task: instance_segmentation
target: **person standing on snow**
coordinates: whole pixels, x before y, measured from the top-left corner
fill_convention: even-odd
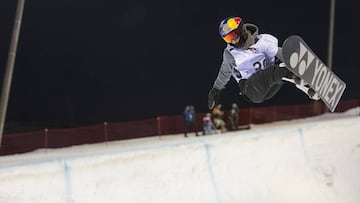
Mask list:
[[[232,131],[238,130],[239,120],[239,109],[236,103],[233,103],[231,106],[231,108],[229,112],[228,118],[228,122],[229,130],[234,130]]]
[[[281,63],[282,59],[281,49],[278,45],[278,39],[270,34],[258,34],[258,26],[243,22],[242,18],[238,17],[229,17],[220,22],[219,31],[220,35],[227,45],[223,53],[223,60],[217,77],[208,95],[208,108],[212,110],[219,102],[220,92],[229,81],[231,76],[238,82],[240,90],[240,94],[247,100],[254,103],[261,103],[273,97],[278,92],[285,81],[293,83],[301,90],[307,94],[311,99],[318,100],[320,99],[319,95],[313,90],[303,83],[305,82],[298,78],[286,68],[285,64]]]
[[[193,105],[189,105],[185,107],[184,114],[184,122],[185,120],[184,129],[184,137],[188,137],[187,135],[190,130],[193,129],[197,137],[198,136],[199,136],[197,131],[196,114],[195,107]]]

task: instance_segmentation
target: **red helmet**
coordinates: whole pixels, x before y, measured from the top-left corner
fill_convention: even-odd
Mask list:
[[[220,35],[226,43],[231,43],[233,39],[234,40],[240,37],[240,41],[243,41],[247,39],[246,31],[243,20],[239,17],[235,17],[231,16],[232,17],[227,17],[227,18],[221,21],[219,28],[219,33]]]

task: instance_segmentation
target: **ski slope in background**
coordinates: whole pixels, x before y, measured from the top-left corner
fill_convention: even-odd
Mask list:
[[[257,202],[271,203],[292,202],[355,203],[360,201],[360,125],[359,108],[355,108],[343,113],[331,113],[311,118],[257,125],[251,125],[252,129],[208,136],[195,137],[191,133],[189,138],[184,138],[182,134],[77,146],[59,149],[42,149],[30,153],[0,157],[0,202],[88,202],[150,202],[163,203],[204,202],[209,203]]]

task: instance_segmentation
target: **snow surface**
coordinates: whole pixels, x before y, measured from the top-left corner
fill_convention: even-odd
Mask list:
[[[0,202],[146,202],[219,202],[223,203],[244,202],[337,202],[360,202],[360,125],[359,108],[355,108],[343,113],[329,113],[316,117],[256,125],[251,125],[251,129],[207,136],[196,137],[191,133],[189,138],[184,138],[182,134],[76,146],[58,149],[41,149],[30,153],[0,157]]]

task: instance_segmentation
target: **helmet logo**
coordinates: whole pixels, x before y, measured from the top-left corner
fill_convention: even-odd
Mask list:
[[[238,23],[236,22],[234,18],[232,18],[228,20],[227,23],[228,27],[232,29],[236,29],[238,27]]]
[[[227,35],[229,33],[234,30],[238,28],[238,27],[241,22],[241,18],[239,17],[233,17],[229,18],[223,21],[221,24],[220,34],[223,36]]]

